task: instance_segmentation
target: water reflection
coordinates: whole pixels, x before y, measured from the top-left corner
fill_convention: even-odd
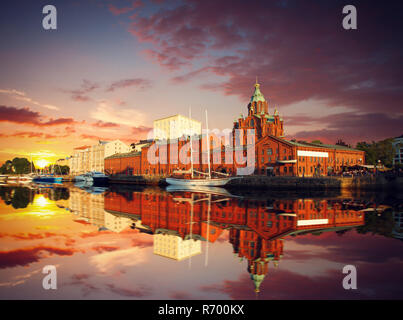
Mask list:
[[[327,233],[335,233],[341,236],[353,228],[359,234],[375,234],[402,240],[403,212],[400,200],[386,200],[380,203],[377,194],[361,197],[345,197],[339,195],[333,198],[293,196],[274,197],[266,194],[253,197],[242,195],[234,195],[224,190],[214,190],[210,192],[194,192],[171,189],[147,188],[130,188],[94,189],[84,186],[50,188],[0,187],[0,196],[6,206],[10,206],[15,209],[27,208],[31,205],[36,208],[54,205],[61,209],[70,213],[70,219],[76,223],[95,227],[100,232],[112,232],[119,236],[130,230],[138,232],[132,234],[134,247],[139,246],[135,239],[140,233],[152,238],[152,251],[154,255],[169,260],[180,261],[187,260],[188,268],[192,269],[192,259],[200,257],[197,261],[205,267],[217,260],[231,268],[234,261],[221,261],[221,257],[209,253],[213,248],[224,242],[232,246],[232,253],[238,261],[246,261],[244,273],[248,275],[253,291],[257,293],[264,289],[263,282],[272,269],[278,268],[287,252],[286,240],[311,235],[317,237],[316,246],[321,246],[320,240]],[[89,258],[103,272],[107,271],[113,260],[114,266],[122,261],[128,265],[142,264],[141,255],[137,248],[128,248],[124,249],[111,245],[107,242],[101,242],[96,245],[91,244],[100,255]],[[70,240],[69,246],[78,247],[77,240]],[[119,248],[126,257],[118,256]],[[147,264],[143,262],[143,268],[147,268]],[[161,273],[164,268],[161,261]]]

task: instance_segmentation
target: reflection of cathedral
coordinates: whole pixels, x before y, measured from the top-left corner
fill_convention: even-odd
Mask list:
[[[263,201],[253,200],[241,200],[237,198],[226,198],[222,196],[213,196],[207,199],[205,194],[187,192],[175,193],[168,193],[153,189],[140,192],[108,193],[105,197],[105,211],[116,216],[132,218],[139,230],[154,234],[154,253],[160,255],[178,260],[184,259],[201,252],[201,241],[215,242],[224,230],[229,230],[230,242],[233,246],[234,253],[240,258],[248,261],[247,269],[250,274],[255,286],[255,291],[259,292],[261,284],[268,272],[270,260],[276,268],[283,254],[283,238],[294,234],[340,230],[364,224],[364,213],[357,211],[345,209],[340,201],[334,201],[307,199]]]

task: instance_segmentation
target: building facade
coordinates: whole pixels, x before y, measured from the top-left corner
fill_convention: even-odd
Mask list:
[[[154,120],[153,124],[154,134],[154,140],[175,139],[182,137],[184,135],[201,135],[201,122],[179,114],[173,116],[167,117],[162,119]]]
[[[397,137],[393,140],[392,144],[394,151],[393,165],[394,164],[403,164],[403,135],[399,137]]]
[[[365,164],[365,152],[343,146],[314,143],[285,139],[284,121],[276,109],[270,114],[268,101],[264,97],[260,89],[260,85],[256,82],[253,94],[247,107],[248,112],[247,116],[242,115],[234,121],[232,132],[227,136],[217,134],[213,132],[208,135],[209,142],[206,135],[182,136],[178,139],[164,139],[153,141],[142,146],[141,152],[114,156],[105,158],[105,171],[110,174],[151,175],[169,176],[178,170],[189,171],[191,167],[190,154],[192,153],[194,170],[207,172],[209,162],[213,171],[235,175],[239,174],[239,169],[247,167],[253,167],[249,174],[308,177],[328,175],[340,172],[346,167]],[[209,153],[211,158],[206,159]]]
[[[75,175],[79,175],[87,172],[92,171],[104,172],[104,158],[119,153],[127,153],[132,149],[120,140],[115,140],[113,141],[99,141],[98,144],[91,146],[82,146],[74,149],[73,155],[69,159],[70,170],[70,174]]]

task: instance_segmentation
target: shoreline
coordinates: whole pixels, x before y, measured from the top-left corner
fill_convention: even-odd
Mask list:
[[[268,176],[251,175],[230,181],[225,187],[227,189],[243,189],[248,188],[270,190],[370,190],[374,191],[383,190],[403,190],[403,177],[398,177],[388,178],[382,175],[374,176],[344,177],[303,177],[280,176],[276,177]],[[156,185],[162,186],[167,185],[165,181],[165,176],[160,176],[154,175],[150,176],[144,175],[138,176],[112,175],[109,181],[112,184]]]

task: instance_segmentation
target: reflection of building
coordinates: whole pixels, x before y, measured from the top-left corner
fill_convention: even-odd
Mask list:
[[[392,144],[394,151],[393,165],[394,164],[403,164],[403,135],[398,137],[394,138]]]
[[[119,140],[115,140],[113,141],[101,141],[97,144],[92,146],[85,146],[79,147],[74,149],[74,152],[69,161],[70,167],[70,174],[76,175],[84,173],[90,171],[95,171],[104,172],[104,158],[119,153],[126,153],[130,151],[130,147],[125,144]]]
[[[201,241],[199,240],[189,239],[185,240],[180,237],[176,235],[170,234],[165,234],[159,233],[153,235],[154,243],[154,254],[177,260],[182,260],[201,253]]]
[[[237,169],[245,166],[245,159],[248,154],[249,160],[253,161],[254,174],[290,176],[318,176],[341,171],[344,166],[362,165],[365,163],[364,152],[344,146],[318,143],[309,143],[304,141],[288,140],[284,139],[284,131],[283,120],[276,108],[269,113],[269,101],[265,99],[260,89],[260,84],[256,83],[253,94],[247,106],[248,115],[241,115],[234,121],[231,135],[226,137],[210,133],[210,142],[205,141],[206,135],[193,137],[193,166],[195,170],[206,171],[208,160],[212,163],[212,170],[236,174]],[[105,167],[109,172],[118,173],[129,173],[135,175],[171,175],[176,169],[190,170],[190,160],[185,154],[190,152],[190,139],[182,139],[162,143],[161,139],[167,136],[170,125],[171,117],[154,122],[154,132],[163,132],[162,136],[156,135],[155,141],[137,149],[137,153],[130,154],[131,161],[126,159],[124,163],[120,161],[119,156],[106,158]],[[179,129],[169,138],[175,138],[182,135],[189,127],[185,120],[177,120]],[[248,130],[254,130],[254,134],[248,143]],[[209,144],[211,159],[207,159],[207,148]],[[251,147],[253,151],[246,151]]]
[[[125,217],[117,216],[104,211],[104,227],[109,230],[118,233],[124,230],[129,227],[132,223],[132,219]]]
[[[136,221],[135,225],[140,231],[154,233],[154,253],[167,257],[179,260],[199,253],[200,241],[215,242],[224,230],[229,230],[230,242],[233,246],[234,252],[238,257],[247,259],[248,263],[247,269],[255,286],[255,291],[259,292],[261,284],[269,269],[270,260],[276,268],[283,254],[283,238],[290,235],[295,235],[303,233],[341,230],[364,224],[364,214],[359,211],[346,209],[340,201],[305,199],[264,201],[252,200],[241,200],[234,198],[224,198],[220,196],[212,196],[209,201],[202,201],[207,195],[189,192],[177,193],[167,193],[153,189],[147,189],[141,192],[108,193],[105,197],[105,210],[114,215],[131,218]]]
[[[172,139],[176,139],[184,135],[188,135],[192,134],[201,135],[201,123],[198,121],[178,114],[176,115],[157,120],[154,121],[154,139],[157,140]]]
[[[78,220],[82,220],[98,227],[99,228],[103,228],[105,225],[104,198],[103,194],[90,194],[83,190],[76,188],[70,189],[69,208],[71,212],[78,216]]]
[[[71,212],[72,212],[77,216],[77,220],[80,220],[96,226],[100,229],[104,230],[106,229],[118,233],[129,227],[134,222],[128,217],[114,215],[105,211],[104,206],[104,194],[97,194],[89,193],[81,189],[75,188],[71,188],[69,202],[68,206]]]
[[[403,239],[403,212],[399,212],[395,211],[394,213],[393,211],[393,217],[395,224],[394,230],[392,232],[393,237],[401,239]]]

